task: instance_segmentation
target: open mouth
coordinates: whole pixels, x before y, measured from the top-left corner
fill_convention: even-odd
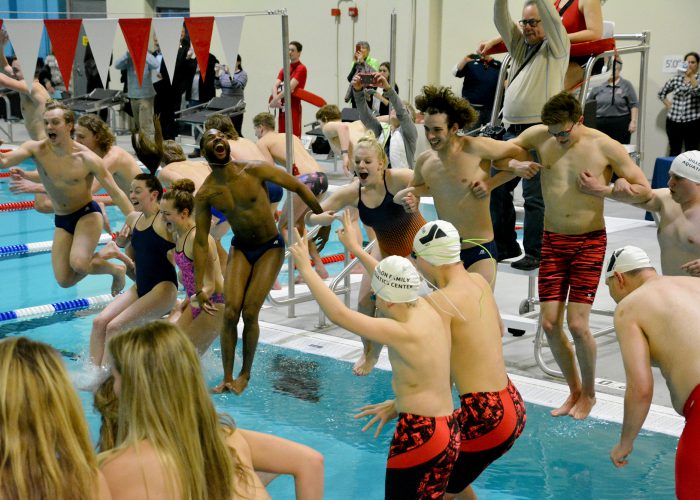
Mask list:
[[[224,144],[220,142],[214,146],[214,149],[215,153],[220,154],[226,153],[225,152],[226,149]]]
[[[134,200],[131,200],[132,205],[135,209],[140,205],[138,201]]]
[[[368,178],[369,174],[368,172],[360,172],[359,174],[358,172],[358,177],[363,180],[366,180]]]
[[[53,132],[49,132],[47,135],[50,140],[55,140],[57,136],[57,134]]]
[[[169,232],[173,232],[174,230],[174,226],[171,221],[166,221],[166,228]]]

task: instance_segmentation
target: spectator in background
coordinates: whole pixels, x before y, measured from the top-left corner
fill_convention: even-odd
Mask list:
[[[367,93],[371,95],[371,108],[375,116],[385,116],[389,115],[390,101],[388,97],[384,96],[385,89],[381,86],[371,88],[371,93],[368,89]],[[390,63],[388,60],[379,65],[378,73],[382,75],[387,82],[391,82]],[[393,87],[394,91],[398,96],[399,93],[399,86],[395,83]]]
[[[216,93],[216,67],[219,61],[213,54],[209,53],[204,78],[201,74],[199,65],[192,48],[190,48],[184,64],[188,69],[187,73],[189,82],[191,82],[191,86],[186,93],[186,97],[189,107],[205,104],[215,97]],[[199,147],[195,147],[194,151],[187,156],[190,158],[196,158],[200,157],[200,151]],[[199,143],[200,132],[195,128],[194,135],[195,143]]]
[[[230,72],[230,68],[225,64],[220,67],[221,71],[219,75],[219,81],[223,96],[228,96],[236,98],[236,102],[244,101],[244,90],[247,84],[248,78],[247,72],[242,67],[242,60],[239,53],[236,60],[236,67],[233,73]],[[230,117],[239,136],[243,138],[242,130],[243,118],[244,114],[243,113]]]
[[[358,41],[355,46],[355,52],[353,58],[353,64],[347,78],[347,82],[352,82],[353,77],[358,73],[373,73],[379,70],[379,62],[374,58],[369,55],[370,51],[370,46],[368,42],[364,41]],[[349,85],[345,98],[345,102],[351,102],[352,108],[358,108],[352,92],[352,85]]]
[[[61,92],[61,93],[67,90],[64,83],[56,58],[53,52],[49,53],[45,60],[45,64],[49,71],[50,83],[55,91]]]
[[[547,100],[562,90],[570,52],[570,43],[560,17],[551,0],[529,0],[525,2],[521,18],[517,23],[512,19],[508,9],[508,0],[495,0],[494,21],[514,62],[509,77],[509,84],[505,91],[503,107],[503,121],[506,128],[505,139],[515,138],[528,128],[541,122],[541,110]],[[539,267],[544,218],[544,204],[540,184],[540,172],[529,179],[523,179],[523,196],[525,201],[524,240],[525,257],[513,263],[512,267],[522,270],[531,270]],[[491,191],[491,211],[495,238],[500,260],[518,256],[522,253],[516,241],[515,224],[515,211],[513,205],[513,191],[520,178],[516,178]]]
[[[289,43],[288,52],[290,60],[290,93],[294,92],[297,87],[304,90],[307,78],[307,69],[305,65],[301,63],[300,57],[303,47],[301,43],[297,41],[293,41]],[[283,69],[281,69],[272,88],[271,97],[269,108],[279,108],[278,132],[285,133],[285,118],[283,96],[284,98],[283,86],[284,78]],[[301,137],[301,126],[302,114],[301,99],[297,97],[292,96],[290,106],[292,114],[293,132],[297,137]]]
[[[635,91],[631,83],[620,76],[623,63],[620,59],[611,60],[612,72],[607,82],[593,89],[588,98],[596,100],[596,128],[622,144],[630,144],[631,134],[637,130],[637,126],[639,102]]]
[[[462,97],[468,100],[474,109],[480,114],[476,126],[480,127],[490,122],[500,70],[502,63],[488,55],[472,53],[467,55],[453,67],[452,74],[458,78],[463,78]]]
[[[180,110],[182,97],[188,86],[182,83],[189,81],[183,76],[189,73],[185,65],[186,56],[190,47],[190,42],[186,35],[184,27],[181,32],[180,43],[176,58],[174,72],[175,80],[171,78],[162,56],[158,40],[154,36],[155,50],[153,54],[159,61],[159,70],[155,72],[154,87],[156,94],[154,104],[155,113],[159,116],[164,140],[174,140],[178,134],[178,127],[175,121],[175,113]]]
[[[99,72],[97,68],[91,48],[88,42],[83,61],[86,80],[86,93],[88,94],[95,89],[109,88],[110,75],[108,70],[107,73],[107,80],[106,85],[102,82]],[[107,123],[109,120],[109,110],[107,108],[99,110],[99,115],[102,120]],[[110,56],[110,67],[112,64],[112,56]]]
[[[697,52],[690,52],[684,56],[684,63],[679,68],[679,73],[668,81],[658,93],[658,97],[662,100],[668,111],[666,122],[666,130],[669,141],[670,156],[676,156],[685,151],[696,150],[700,149],[700,88],[698,84],[698,64],[700,57]],[[667,98],[669,93],[673,93],[672,101]]]
[[[152,82],[151,71],[158,70],[160,66],[156,58],[150,53],[146,53],[146,62],[141,84],[139,82],[134,64],[128,50],[121,57],[117,59],[114,65],[115,69],[120,70],[126,70],[127,82],[127,94],[130,100],[132,115],[134,119],[133,131],[146,135],[152,139],[155,132],[153,124],[155,90]]]

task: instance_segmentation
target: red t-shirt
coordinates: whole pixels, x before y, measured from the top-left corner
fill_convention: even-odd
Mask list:
[[[302,61],[298,61],[290,65],[290,82],[292,79],[296,79],[298,83],[297,88],[304,89],[307,78],[307,67],[300,62]],[[292,106],[296,103],[300,106],[302,101],[297,98],[292,97]],[[284,77],[283,73],[283,69],[281,69],[278,75],[278,80],[283,81]]]

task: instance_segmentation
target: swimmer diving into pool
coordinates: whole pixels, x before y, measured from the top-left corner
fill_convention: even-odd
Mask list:
[[[95,178],[100,182],[115,203],[126,216],[134,209],[126,196],[117,185],[100,157],[70,137],[76,121],[73,112],[63,104],[54,101],[47,104],[43,118],[47,138],[27,141],[11,152],[0,154],[0,168],[9,168],[31,158],[36,161],[40,179],[50,197],[55,213],[55,227],[52,250],[52,266],[57,283],[64,288],[73,286],[89,274],[108,274],[112,276],[111,295],[117,295],[125,286],[126,266],[111,262],[107,259],[118,259],[128,266],[133,264],[112,242],[97,253],[95,252],[104,223],[102,211],[92,199],[91,189]]]
[[[196,194],[194,211],[197,230],[194,247],[196,297],[200,305],[211,305],[210,297],[202,290],[208,252],[208,235],[210,227],[212,207],[223,213],[231,224],[234,234],[224,276],[224,292],[225,300],[224,325],[221,334],[221,345],[224,379],[213,391],[219,393],[227,391],[241,394],[248,385],[259,334],[258,315],[264,300],[272,287],[282,265],[284,254],[284,242],[276,227],[264,183],[270,181],[300,196],[314,213],[322,213],[322,208],[309,188],[294,177],[269,163],[258,161],[232,161],[229,142],[221,131],[210,128],[201,138],[201,152],[213,170]],[[243,364],[237,379],[232,379],[237,337],[237,324],[242,314],[243,320]],[[330,230],[330,226],[318,234],[317,239],[320,249],[324,245]]]

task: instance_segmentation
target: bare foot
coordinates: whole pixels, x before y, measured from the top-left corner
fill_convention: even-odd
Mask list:
[[[227,392],[235,392],[234,388],[233,387],[233,381],[225,381],[223,382],[217,386],[211,389],[211,392],[217,394],[221,394]]]
[[[555,417],[569,415],[569,413],[576,403],[579,397],[579,394],[571,394],[566,400],[562,406],[557,409],[551,410],[550,414]]]
[[[133,260],[124,253],[121,250],[114,241],[110,241],[104,245],[97,254],[100,258],[107,260],[112,259],[116,259],[121,261],[131,269],[134,265]]]
[[[238,395],[242,394],[247,387],[249,382],[249,376],[245,376],[239,375],[239,377],[234,380],[230,387],[233,392]]]
[[[126,283],[125,278],[126,273],[125,268],[121,266],[117,266],[118,271],[113,275],[113,279],[111,291],[112,296],[117,296],[123,289]]]
[[[586,418],[590,413],[592,409],[596,402],[596,398],[583,395],[581,395],[571,409],[568,414],[572,417],[577,420],[582,420]]]
[[[354,365],[352,370],[354,375],[359,376],[365,376],[369,374],[377,363],[378,359],[377,357],[369,356],[364,351],[358,360]]]

